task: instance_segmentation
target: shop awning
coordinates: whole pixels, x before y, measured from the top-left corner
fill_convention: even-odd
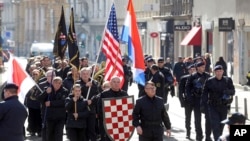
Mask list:
[[[187,46],[185,45],[190,45],[201,46],[201,41],[202,37],[201,39],[202,33],[201,26],[197,27],[196,26],[192,28],[182,41],[181,44],[182,45]]]

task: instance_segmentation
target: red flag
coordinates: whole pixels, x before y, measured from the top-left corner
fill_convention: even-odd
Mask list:
[[[122,63],[121,52],[119,46],[119,40],[116,15],[114,4],[113,4],[111,9],[107,25],[104,30],[104,36],[103,40],[102,49],[103,53],[105,54],[107,59],[106,64],[105,72],[105,76],[104,80],[110,80],[112,76],[116,76],[120,77],[121,81],[121,87],[123,86],[124,80],[124,75]]]
[[[10,55],[10,59],[8,63],[9,63],[8,72],[9,73],[7,77],[7,83],[14,83],[19,86],[18,92],[19,100],[22,102],[24,102],[25,97],[27,93],[36,83],[34,81],[26,72],[21,66],[17,59]]]

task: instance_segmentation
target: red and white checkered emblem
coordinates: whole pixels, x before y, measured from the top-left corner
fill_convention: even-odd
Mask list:
[[[134,128],[132,124],[132,113],[134,106],[134,97],[132,96],[127,96],[129,97],[111,98],[107,98],[103,99],[102,104],[103,102],[104,118],[104,126],[107,134],[111,140],[116,141],[128,141],[131,137],[134,131]]]

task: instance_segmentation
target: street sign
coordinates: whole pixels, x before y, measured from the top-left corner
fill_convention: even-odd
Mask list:
[[[186,31],[191,30],[192,26],[190,25],[174,25],[174,30],[177,31]]]
[[[137,22],[138,29],[147,29],[147,22]]]
[[[219,18],[219,31],[222,32],[220,31],[224,32],[223,31],[225,32],[229,32],[235,29],[235,21],[231,18]]]
[[[5,32],[5,36],[7,39],[11,39],[12,37],[12,32],[11,31],[7,31]]]
[[[158,33],[156,32],[151,32],[150,35],[153,39],[154,38],[158,37]]]

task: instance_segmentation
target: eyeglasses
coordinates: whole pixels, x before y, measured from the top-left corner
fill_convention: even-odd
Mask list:
[[[156,90],[156,88],[154,87],[149,87],[144,89],[151,90]]]
[[[37,76],[39,74],[33,74],[31,75]]]

